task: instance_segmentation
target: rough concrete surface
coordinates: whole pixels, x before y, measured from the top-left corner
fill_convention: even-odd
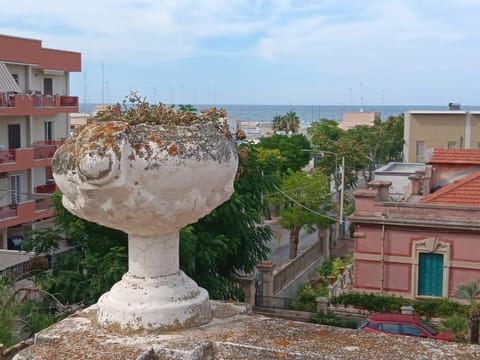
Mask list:
[[[441,359],[480,359],[480,346],[474,345],[451,343],[434,340],[383,334],[373,334],[360,331],[278,319],[251,314],[244,304],[213,302],[214,318],[209,324],[196,328],[169,332],[151,331],[120,331],[114,328],[106,329],[99,326],[95,320],[96,306],[91,307],[64,320],[37,334],[35,344],[16,356],[14,360],[85,359],[168,359],[181,360],[260,359],[412,359],[420,360]]]

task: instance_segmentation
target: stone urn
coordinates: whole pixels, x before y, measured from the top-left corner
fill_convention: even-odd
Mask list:
[[[201,288],[179,269],[179,230],[186,225],[195,222],[229,199],[233,191],[233,183],[237,168],[238,158],[233,144],[224,134],[218,124],[213,122],[199,123],[186,126],[143,123],[130,123],[121,120],[92,122],[71,137],[56,152],[53,159],[53,174],[57,185],[63,194],[62,203],[70,212],[89,221],[124,231],[128,234],[128,273],[98,300],[97,319],[102,326],[114,325],[124,329],[162,329],[169,330],[196,326],[210,322],[212,313],[207,291]]]

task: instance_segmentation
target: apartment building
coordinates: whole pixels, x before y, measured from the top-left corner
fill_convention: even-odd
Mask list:
[[[405,112],[404,139],[404,162],[424,162],[427,152],[433,148],[458,149],[476,149],[480,147],[480,110],[476,111],[468,110],[461,110],[459,104],[449,105],[450,110],[416,110]]]
[[[70,96],[70,72],[81,72],[81,53],[44,48],[39,40],[0,35],[0,249],[16,248],[17,240],[39,225],[51,218],[53,211],[50,206],[50,196],[56,189],[52,174],[51,161],[55,151],[69,135],[69,113],[78,112],[78,97]]]

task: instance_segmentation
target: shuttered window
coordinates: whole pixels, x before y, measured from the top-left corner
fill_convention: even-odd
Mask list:
[[[440,297],[442,296],[443,282],[443,255],[431,253],[420,253],[419,256],[418,287],[418,295],[422,296],[433,296]]]

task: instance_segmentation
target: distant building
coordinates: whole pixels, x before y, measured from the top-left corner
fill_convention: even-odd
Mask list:
[[[454,298],[458,285],[480,279],[480,254],[478,250],[480,238],[480,149],[435,149],[423,172],[418,170],[411,177],[410,195],[402,201],[393,201],[389,197],[390,181],[378,180],[369,183],[367,189],[359,189],[354,192],[355,200],[355,211],[349,218],[355,227],[354,238],[354,290],[399,295],[408,298],[439,297]]]
[[[382,180],[389,181],[392,183],[389,189],[389,197],[394,200],[403,200],[409,193],[410,181],[409,177],[416,174],[419,171],[425,172],[425,163],[409,163],[391,162],[374,171],[374,180]]]
[[[248,122],[242,121],[238,123],[239,128],[245,133],[247,140],[257,140],[262,137],[271,136],[273,133],[272,123],[268,122]]]
[[[404,162],[424,162],[427,149],[438,148],[476,149],[480,147],[480,110],[476,111],[472,111],[460,110],[460,105],[452,102],[449,106],[450,110],[413,110],[405,113],[404,137]]]
[[[20,238],[53,215],[49,196],[56,190],[52,175],[51,160],[55,151],[69,135],[69,113],[78,111],[78,97],[69,95],[70,89],[70,72],[79,72],[81,68],[81,53],[43,48],[41,41],[29,39],[0,35],[0,223],[0,249],[18,248]]]
[[[338,123],[341,129],[346,130],[362,125],[367,126],[373,126],[375,120],[380,120],[380,112],[366,112],[360,111],[358,112],[344,112],[342,115],[342,121]]]

